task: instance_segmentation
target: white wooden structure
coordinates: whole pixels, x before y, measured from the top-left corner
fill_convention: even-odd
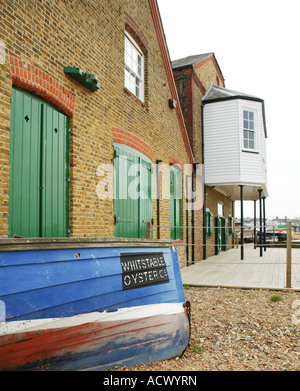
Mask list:
[[[259,189],[261,189],[262,197],[268,197],[267,183],[266,140],[267,135],[265,119],[264,101],[257,97],[234,91],[212,84],[203,99],[203,129],[205,180],[206,186],[210,186],[234,200],[240,200],[240,187],[243,186],[244,200],[259,200]]]

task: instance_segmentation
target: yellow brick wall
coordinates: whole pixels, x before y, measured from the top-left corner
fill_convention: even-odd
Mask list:
[[[10,98],[12,82],[12,73],[10,65],[10,55],[34,66],[53,78],[75,96],[75,106],[73,114],[70,118],[70,188],[69,207],[71,236],[114,236],[113,200],[99,200],[96,193],[96,188],[101,178],[97,175],[97,167],[104,163],[111,163],[113,158],[112,128],[123,129],[139,137],[153,149],[153,163],[158,159],[169,165],[169,155],[175,156],[183,165],[189,163],[176,112],[168,107],[168,100],[171,96],[168,80],[151,14],[148,0],[59,0],[50,2],[46,0],[12,0],[0,3],[0,40],[4,43],[6,56],[0,65],[0,140],[1,144],[0,153],[0,237],[7,237],[8,227],[9,155],[10,109]],[[147,42],[147,91],[145,105],[124,90],[124,36],[126,15],[132,19]],[[97,75],[101,87],[97,92],[91,92],[64,74],[63,66],[72,66]],[[162,237],[167,239],[170,234],[169,228],[170,200],[161,200],[161,222],[165,227]],[[156,224],[156,200],[153,200],[154,209],[153,214]],[[184,251],[180,249],[182,261],[184,259]],[[183,223],[185,219],[185,213],[183,208]],[[156,229],[154,224],[154,237],[156,237]],[[163,183],[168,189],[169,183]]]
[[[213,84],[218,85],[217,81],[219,80],[219,84],[223,87],[223,84],[220,73],[218,72],[215,61],[213,60],[211,55],[211,57],[207,60],[209,61],[204,61],[202,65],[198,67],[195,67],[195,71],[197,75],[201,81],[206,91],[208,90],[211,84]]]

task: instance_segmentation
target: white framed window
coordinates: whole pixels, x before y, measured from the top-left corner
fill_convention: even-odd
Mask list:
[[[224,214],[224,205],[222,201],[218,201],[217,210],[218,212],[218,216],[222,216],[223,218]]]
[[[244,110],[243,111],[243,148],[249,150],[255,150],[255,122],[254,111]]]
[[[144,102],[144,56],[139,48],[130,35],[125,32],[125,87],[133,94],[142,101]]]

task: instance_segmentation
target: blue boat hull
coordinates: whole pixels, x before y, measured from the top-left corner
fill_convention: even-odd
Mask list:
[[[7,370],[11,369],[26,370],[41,369],[52,370],[104,370],[119,365],[128,365],[164,359],[178,355],[186,348],[189,340],[189,324],[176,249],[167,245],[154,247],[147,242],[139,241],[130,243],[99,241],[91,243],[78,242],[65,244],[52,241],[47,245],[31,240],[7,251],[7,240],[0,252],[0,299],[5,308],[5,322],[0,324],[0,368]]]

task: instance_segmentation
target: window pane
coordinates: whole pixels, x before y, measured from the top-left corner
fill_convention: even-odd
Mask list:
[[[248,120],[244,120],[244,128],[247,129],[248,129]]]
[[[140,90],[139,85],[140,83],[138,79],[136,79],[136,96],[139,97],[140,95]]]
[[[218,216],[223,216],[224,214],[224,206],[222,202],[218,202]]]
[[[129,89],[130,87],[130,75],[127,69],[125,69],[125,87]]]
[[[253,121],[254,119],[254,113],[253,112],[249,112],[249,119]]]
[[[254,149],[254,140],[250,140],[249,143],[249,147],[250,149]]]
[[[143,100],[143,87],[144,79],[143,81],[144,76],[143,74],[144,58],[137,48],[131,41],[129,38],[125,37],[125,87],[127,88],[140,99]]]
[[[249,132],[249,138],[250,140],[254,140],[254,132],[250,131]]]

